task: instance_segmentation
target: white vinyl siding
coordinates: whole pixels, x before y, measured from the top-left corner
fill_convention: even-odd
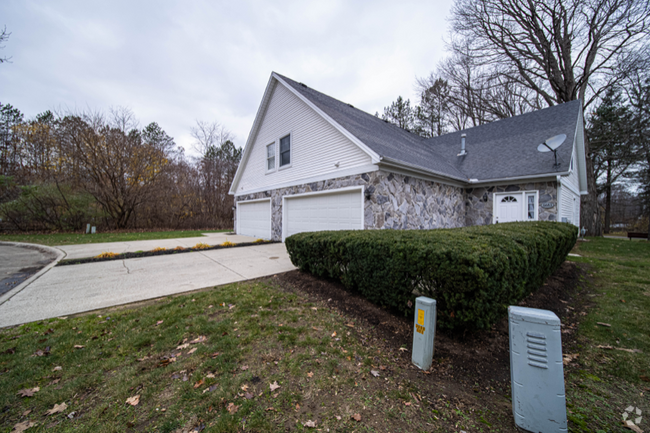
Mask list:
[[[577,165],[577,153],[575,147],[574,148],[572,154],[573,165],[573,169],[568,176],[563,178],[565,184],[569,184],[575,191],[580,191],[579,179]]]
[[[560,189],[561,193],[561,197],[559,197],[560,203],[560,215],[559,222],[569,222],[579,227],[580,215],[580,196],[569,189],[570,188],[563,187]]]
[[[264,188],[272,189],[273,186],[331,173],[332,178],[337,177],[336,172],[347,170],[353,167],[371,164],[371,158],[357,146],[280,83],[275,83],[267,107],[263,115],[259,129],[254,139],[248,160],[243,162],[244,166],[240,182],[237,188],[236,195],[244,194],[248,191]],[[288,167],[267,173],[267,154],[266,146],[271,143],[276,143],[276,154],[275,167],[279,167],[278,151],[280,139],[290,134],[290,163]]]
[[[283,196],[283,241],[287,237],[297,233],[330,230],[346,230],[363,229],[363,188],[355,188],[349,190],[339,191],[335,190],[325,193],[311,193],[295,196]]]

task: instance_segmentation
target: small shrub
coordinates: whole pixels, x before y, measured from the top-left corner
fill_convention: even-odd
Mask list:
[[[166,251],[166,248],[162,247],[157,247],[154,249],[150,251],[153,252],[159,252]]]
[[[526,296],[540,287],[546,278],[558,268],[576,242],[578,228],[566,223],[544,222],[527,222],[449,229],[425,230],[380,230],[317,232],[301,233],[288,237],[285,242],[293,264],[302,270],[316,275],[340,280],[346,288],[357,291],[371,302],[396,309],[406,314],[413,314],[414,299],[419,294],[436,299],[438,323],[442,328],[488,328],[506,313],[508,305],[516,304]]]
[[[112,258],[116,257],[120,254],[116,253],[110,252],[102,252],[102,253],[94,257],[95,258],[101,259]]]
[[[226,241],[222,243],[221,246],[226,247],[231,247],[235,245],[234,243],[227,241]]]
[[[192,248],[200,250],[210,248],[211,246],[207,244],[203,243],[198,243]]]
[[[259,238],[261,239],[257,239],[253,242],[256,243],[266,243],[266,240]]]
[[[180,246],[178,246],[174,248],[174,251],[183,251],[187,248]]]

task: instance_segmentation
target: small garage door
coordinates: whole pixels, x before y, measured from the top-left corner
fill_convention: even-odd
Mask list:
[[[307,194],[296,197],[284,196],[283,231],[283,238],[302,232],[333,230],[363,229],[363,202],[361,188],[338,192]]]
[[[237,202],[237,233],[243,235],[266,239],[271,239],[271,202],[269,198],[264,200],[245,202]]]

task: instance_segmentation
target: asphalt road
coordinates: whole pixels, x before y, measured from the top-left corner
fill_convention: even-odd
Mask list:
[[[19,285],[55,259],[57,258],[56,253],[31,246],[19,246],[0,243],[0,296],[8,292]]]

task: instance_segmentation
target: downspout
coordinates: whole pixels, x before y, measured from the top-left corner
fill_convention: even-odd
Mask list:
[[[561,180],[561,176],[557,174],[556,178],[557,186],[557,208],[556,206],[557,212],[556,222],[561,222],[561,195],[562,191]]]

